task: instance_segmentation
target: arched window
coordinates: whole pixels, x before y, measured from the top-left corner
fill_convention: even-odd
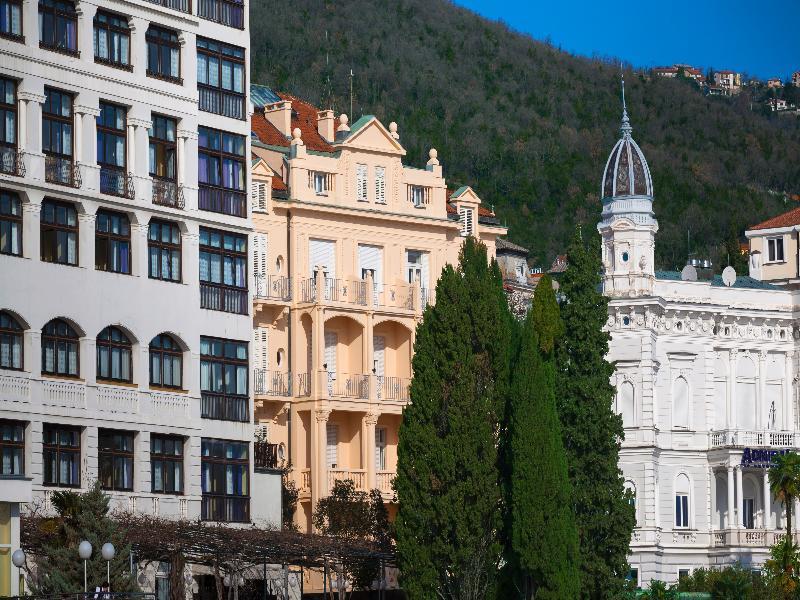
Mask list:
[[[0,368],[9,369],[21,370],[23,366],[23,328],[9,313],[2,311],[0,314]]]
[[[688,429],[689,425],[689,415],[690,403],[688,382],[683,377],[679,377],[674,381],[673,388],[673,428]]]
[[[176,341],[169,334],[160,334],[153,338],[149,345],[150,365],[150,385],[173,388],[182,388],[182,352]]]
[[[637,502],[636,487],[634,482],[630,480],[626,480],[624,483],[624,488],[626,492],[629,492],[628,500],[634,510],[635,519],[638,526],[638,517]]]
[[[635,423],[635,391],[632,383],[628,381],[624,381],[620,386],[618,394],[618,410],[622,417],[623,427],[632,427]]]
[[[691,508],[690,495],[690,481],[686,474],[682,473],[677,476],[675,483],[675,528],[689,528],[691,524],[690,512]]]
[[[65,321],[61,319],[53,319],[43,327],[41,343],[42,351],[42,374],[72,377],[79,377],[79,348],[78,335],[72,327]]]
[[[124,332],[117,327],[108,326],[98,336],[96,341],[97,369],[97,379],[132,383],[132,344]]]

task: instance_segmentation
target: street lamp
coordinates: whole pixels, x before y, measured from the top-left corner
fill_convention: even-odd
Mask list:
[[[114,559],[115,553],[115,549],[112,543],[108,542],[103,545],[101,549],[101,553],[102,557],[107,563],[107,580],[109,587],[109,593],[111,590],[110,565],[110,561]]]
[[[22,549],[18,549],[13,552],[12,557],[12,564],[18,568],[18,582],[22,581],[21,569],[25,565],[26,559],[26,555]],[[23,589],[18,589],[18,595],[21,596],[23,595]]]
[[[90,542],[86,540],[80,542],[78,549],[79,556],[84,562],[84,591],[85,595],[88,591],[87,572],[87,560],[91,557],[92,553],[92,546]]]

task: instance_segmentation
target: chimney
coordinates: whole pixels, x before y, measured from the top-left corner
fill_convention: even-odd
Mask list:
[[[334,128],[335,122],[334,112],[331,110],[322,110],[317,113],[317,126],[319,134],[328,142],[334,142],[335,132]]]
[[[288,138],[291,136],[291,114],[292,110],[291,101],[281,101],[264,107],[264,117],[279,130],[281,134]]]

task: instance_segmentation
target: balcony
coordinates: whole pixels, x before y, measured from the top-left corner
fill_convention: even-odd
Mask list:
[[[311,378],[309,373],[303,373],[297,375],[297,384],[296,395],[299,397],[306,397],[310,396]]]
[[[369,399],[370,384],[369,375],[359,374],[351,374],[327,372],[327,390],[329,398]]]
[[[219,88],[206,86],[202,84],[198,84],[199,100],[199,109],[202,111],[220,115],[240,120],[245,120],[245,96],[242,94],[225,91]]]
[[[14,147],[8,146],[0,146],[0,173],[20,177],[24,177],[26,172],[24,161],[24,152]]]
[[[766,551],[769,547],[782,540],[787,535],[785,529],[781,530],[765,529],[727,529],[723,530],[717,530],[712,533],[712,543],[714,547],[751,547],[760,548]],[[794,532],[795,544],[800,540],[800,533]]]
[[[201,517],[202,521],[232,522],[249,522],[249,497],[217,496],[203,494],[202,498]]]
[[[261,369],[255,369],[254,374],[254,386],[256,395],[261,395],[287,397],[292,396],[292,377],[291,373]]]
[[[124,172],[124,169],[101,165],[100,176],[100,189],[101,193],[122,197],[132,200],[135,198],[135,191],[132,174]]]
[[[202,18],[240,29],[244,29],[244,4],[243,0],[199,0],[198,7],[198,16]]]
[[[45,178],[48,183],[53,183],[79,189],[82,185],[81,174],[80,167],[71,160],[55,156],[45,156]]]
[[[408,402],[410,398],[410,390],[411,378],[388,376],[376,376],[376,393],[378,401],[383,400]]]
[[[180,209],[184,209],[185,205],[183,186],[178,186],[176,182],[170,180],[153,177],[152,184],[152,202],[156,205]]]
[[[325,301],[337,303],[342,303],[363,306],[367,306],[367,290],[366,281],[355,279],[335,279],[326,277],[324,280],[324,292],[323,297]],[[301,296],[303,302],[317,302],[317,297],[316,282],[312,277],[303,281],[301,285]]]
[[[201,418],[226,421],[243,422],[249,422],[250,418],[249,404],[250,404],[248,396],[239,396],[203,391],[201,394]]]
[[[255,297],[258,299],[269,299],[283,301],[290,301],[292,296],[291,289],[291,278],[277,275],[255,275]]]
[[[191,14],[191,4],[190,0],[145,0],[151,3],[182,12]]]
[[[346,469],[328,468],[328,493],[332,491],[336,481],[344,481],[349,480],[353,481],[356,490],[366,491],[366,471],[362,469]]]
[[[230,287],[224,285],[207,282],[200,282],[200,308],[245,315],[249,314],[248,290],[244,289]]]
[[[722,448],[760,447],[769,448],[797,448],[800,443],[800,434],[786,431],[772,431],[764,430],[758,431],[736,430],[710,431],[709,438],[709,448]]]
[[[416,287],[408,284],[388,285],[383,285],[375,284],[375,288],[374,292],[375,296],[375,305],[384,308],[388,308],[408,310],[414,310],[416,302]]]
[[[396,471],[378,470],[376,473],[376,487],[385,498],[394,496],[394,491],[392,485],[393,481],[396,476]]]
[[[256,472],[260,472],[279,469],[278,444],[273,444],[262,442],[254,442],[254,468]]]
[[[221,188],[213,187],[206,184],[200,184],[198,192],[198,208],[201,210],[240,217],[247,217],[247,212],[246,194],[242,192]]]

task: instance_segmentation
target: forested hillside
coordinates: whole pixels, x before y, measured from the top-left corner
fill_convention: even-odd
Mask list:
[[[494,205],[500,218],[511,227],[510,239],[531,248],[533,262],[544,265],[565,248],[576,220],[594,228],[600,214],[599,189],[604,163],[618,135],[620,117],[619,68],[614,62],[573,56],[442,0],[294,0],[290,3],[273,0],[251,1],[252,81],[304,97],[323,107],[349,113],[350,68],[354,73],[354,120],[362,113],[375,114],[385,122],[396,121],[411,164],[424,165],[429,147],[437,147],[450,187],[472,184],[487,205]],[[800,192],[800,119],[752,112],[746,95],[733,99],[703,96],[691,83],[679,80],[651,80],[626,66],[626,95],[635,137],[649,161],[653,175],[659,224],[657,259],[659,268],[682,267],[686,258],[688,229],[693,252],[719,260],[719,246],[731,233],[795,205],[783,194]]]

